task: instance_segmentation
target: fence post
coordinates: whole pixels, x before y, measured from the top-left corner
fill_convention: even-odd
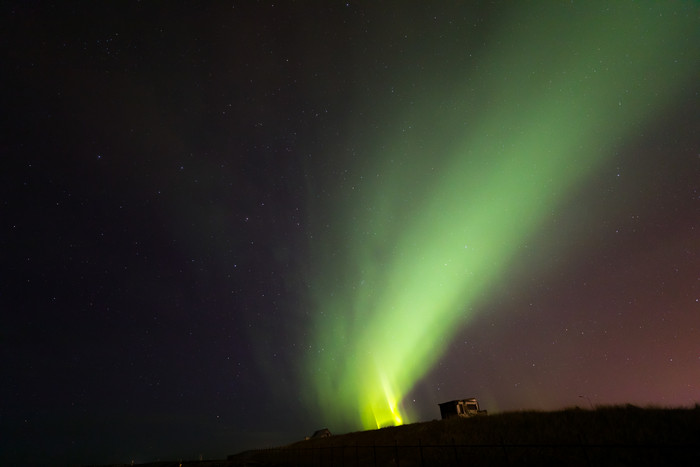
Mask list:
[[[458,452],[455,439],[453,436],[452,440],[453,444],[453,450],[455,458],[455,465],[459,465],[459,461]]]
[[[399,453],[398,450],[398,440],[395,440],[395,460],[397,467],[400,467]]]
[[[376,448],[376,442],[373,442],[373,452],[374,462],[374,466],[377,467],[377,463]]]
[[[424,467],[425,465],[424,460],[422,443],[420,437],[419,440],[419,447],[421,463],[421,467]]]
[[[591,466],[590,459],[589,459],[583,435],[579,433],[579,439],[586,463],[586,465],[590,467]]]
[[[501,438],[501,444],[504,456],[506,461],[506,465],[510,465],[510,463],[508,455],[506,450],[506,446],[502,437]]]

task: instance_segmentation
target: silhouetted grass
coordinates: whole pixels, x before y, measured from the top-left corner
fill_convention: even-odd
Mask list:
[[[333,436],[329,438],[303,441],[279,448],[248,453],[246,458],[231,456],[232,465],[347,466],[378,466],[399,465],[404,467],[417,466],[472,465],[534,465],[551,464],[591,466],[607,465],[700,465],[700,405],[692,409],[642,408],[627,406],[600,407],[594,411],[575,408],[553,412],[528,411],[434,421]]]

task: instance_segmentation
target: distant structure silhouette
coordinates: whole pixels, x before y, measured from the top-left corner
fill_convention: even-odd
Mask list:
[[[487,415],[487,410],[480,410],[478,402],[476,398],[469,398],[467,399],[455,400],[438,404],[439,405],[442,419],[446,419],[452,417],[469,417],[479,415]]]
[[[324,428],[314,432],[310,439],[324,438],[331,437],[332,435],[328,428]]]

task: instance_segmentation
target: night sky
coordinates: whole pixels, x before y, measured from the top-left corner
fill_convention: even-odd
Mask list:
[[[376,2],[241,2],[194,3],[124,2],[13,2],[2,4],[0,172],[0,463],[58,465],[224,457],[243,449],[292,443],[325,426],[336,433],[439,418],[438,402],[475,396],[489,412],[614,404],[689,406],[700,402],[700,12],[697,2]]]

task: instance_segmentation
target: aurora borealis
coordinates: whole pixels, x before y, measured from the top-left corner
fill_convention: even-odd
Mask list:
[[[401,413],[401,400],[444,352],[458,324],[469,323],[474,301],[487,296],[514,254],[541,228],[542,220],[558,208],[574,187],[597,173],[602,161],[677,97],[676,90],[695,78],[691,59],[683,63],[670,62],[668,52],[684,46],[694,23],[660,19],[667,11],[661,5],[644,10],[632,5],[581,11],[569,5],[539,9],[529,5],[510,12],[494,29],[491,45],[466,69],[444,70],[451,84],[442,90],[427,84],[416,90],[410,73],[401,76],[397,86],[406,104],[384,117],[403,126],[367,150],[363,166],[353,167],[344,183],[333,189],[332,204],[338,207],[310,244],[315,271],[312,283],[318,310],[317,349],[310,363],[323,410],[339,418],[359,415],[364,428],[374,428],[416,419]]]
[[[287,444],[325,427],[337,433],[436,419],[440,402],[475,396],[489,413],[612,404],[687,406],[700,403],[699,138],[700,11],[696,2],[302,2],[293,1],[186,4],[145,2],[40,4],[14,1],[3,7],[6,26],[0,32],[3,63],[0,199],[0,344],[3,374],[0,392],[0,464],[48,466],[223,458],[241,450]]]

